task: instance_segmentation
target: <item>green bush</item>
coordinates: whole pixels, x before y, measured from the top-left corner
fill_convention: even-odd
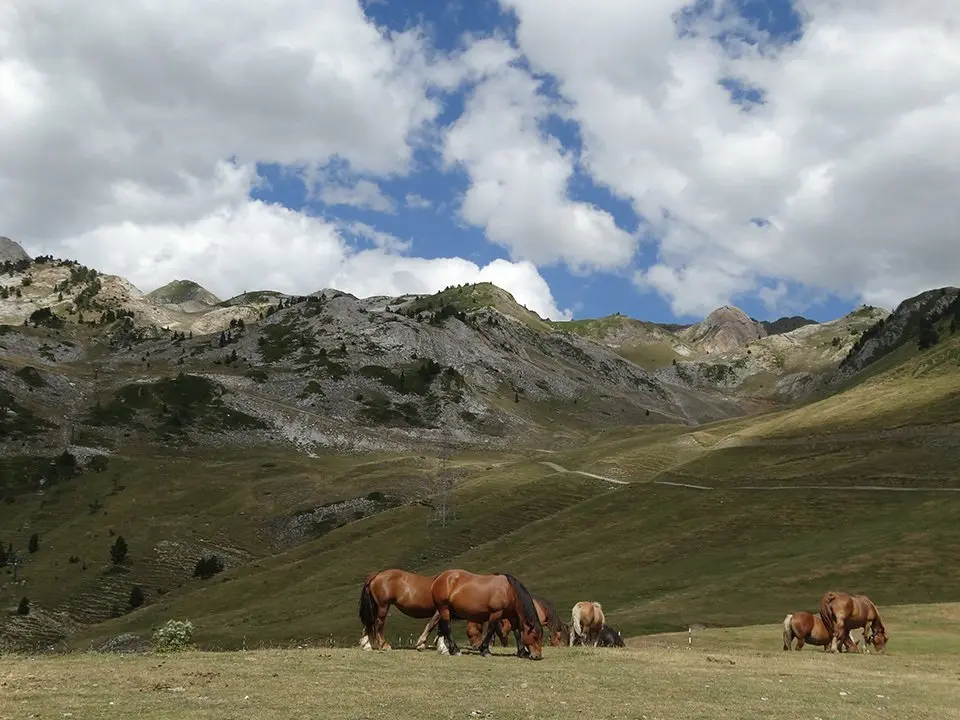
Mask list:
[[[155,631],[152,637],[151,645],[156,652],[176,652],[188,648],[194,629],[192,623],[188,620],[181,621],[170,620],[160,628]]]

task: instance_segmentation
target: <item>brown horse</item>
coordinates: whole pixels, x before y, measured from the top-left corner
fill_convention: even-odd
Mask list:
[[[544,598],[534,595],[533,599],[541,625],[548,630],[549,645],[554,646],[567,646],[569,629],[552,603]],[[502,618],[495,632],[501,643],[505,648],[508,644],[508,635],[512,630],[517,637],[520,629],[514,627],[508,618]],[[481,623],[467,622],[467,635],[472,647],[478,647],[483,636],[483,627]],[[428,627],[427,632],[433,627]]]
[[[420,575],[397,569],[387,569],[370,575],[362,587],[359,606],[359,616],[365,630],[359,644],[365,651],[373,648],[390,649],[383,632],[386,618],[391,605],[395,605],[405,615],[419,619],[431,617],[435,612],[431,589],[434,577]],[[417,646],[418,650],[425,646],[429,631],[425,629],[418,640]]]
[[[888,641],[888,634],[875,604],[865,595],[851,595],[844,592],[828,591],[822,597],[819,604],[819,614],[824,626],[831,633],[830,652],[836,652],[839,644],[849,637],[850,629],[863,628],[865,643],[873,644],[878,652],[883,652]]]
[[[490,623],[479,648],[481,655],[490,655],[490,642],[502,618],[508,619],[513,627],[519,628],[518,657],[527,656],[537,661],[542,658],[543,631],[533,599],[528,590],[513,576],[505,573],[491,574],[474,574],[461,569],[450,569],[439,574],[432,583],[431,589],[434,606],[439,615],[440,638],[438,638],[438,651],[452,655],[459,655],[460,651],[451,634],[450,623],[452,619],[462,619],[477,623]]]
[[[572,612],[572,618],[569,643],[572,647],[578,641],[584,644],[589,644],[592,638],[592,644],[596,647],[599,640],[599,635],[605,623],[605,617],[602,607],[599,602],[581,601],[574,605]]]
[[[804,610],[786,615],[783,622],[783,651],[791,650],[792,643],[796,639],[796,651],[801,650],[805,643],[823,647],[825,653],[828,649],[831,641],[831,635],[824,625],[820,617]],[[849,651],[857,652],[859,648],[857,643],[850,636],[846,636],[843,647]]]

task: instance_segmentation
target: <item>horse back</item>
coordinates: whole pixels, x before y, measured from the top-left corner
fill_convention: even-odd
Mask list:
[[[433,601],[430,590],[434,579],[432,576],[425,576],[399,569],[389,569],[378,574],[371,583],[371,588],[378,599],[381,603],[392,602],[402,609],[411,608],[432,608]]]

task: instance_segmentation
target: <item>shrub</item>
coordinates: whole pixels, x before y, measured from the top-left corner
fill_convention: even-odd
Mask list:
[[[108,458],[104,455],[94,455],[89,462],[89,468],[99,473],[106,470],[108,466]]]
[[[30,606],[28,598],[24,596],[20,601],[17,608],[17,613],[24,616],[30,614]]]
[[[224,565],[222,561],[217,555],[213,554],[214,555],[204,556],[197,562],[192,576],[206,579],[224,570]]]
[[[39,539],[37,533],[33,533],[30,537],[28,543],[28,553],[35,553],[39,548]]]
[[[170,620],[153,633],[151,645],[156,652],[173,652],[187,649],[193,633],[193,624],[188,620],[180,621]]]
[[[128,601],[131,608],[135,609],[143,605],[145,598],[142,590],[139,586],[135,585],[132,588],[130,596]]]

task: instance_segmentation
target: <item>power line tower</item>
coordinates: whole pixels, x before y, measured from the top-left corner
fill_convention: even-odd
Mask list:
[[[440,460],[433,503],[434,512],[432,520],[439,523],[441,527],[445,527],[456,518],[453,495],[456,485],[455,473],[450,466],[450,452],[449,448],[443,448],[438,456]]]

